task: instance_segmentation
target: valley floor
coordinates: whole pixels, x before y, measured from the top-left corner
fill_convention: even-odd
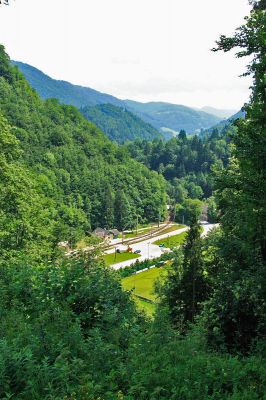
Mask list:
[[[137,250],[141,251],[141,255],[138,259],[138,261],[142,261],[146,259],[153,259],[158,258],[165,252],[171,250],[164,247],[159,247],[159,245],[155,244],[158,240],[165,239],[182,233],[187,231],[189,227],[185,227],[166,233],[162,233],[161,235],[149,238],[144,240],[137,243],[129,244],[133,252]],[[122,268],[129,266],[137,261],[133,259],[129,259],[124,261],[110,265],[116,270]],[[202,222],[203,231],[201,236],[205,236],[210,230],[214,228],[218,224],[211,224]],[[106,250],[105,254],[110,254],[114,253],[115,248],[123,251],[127,250],[127,245],[119,244],[110,249]]]

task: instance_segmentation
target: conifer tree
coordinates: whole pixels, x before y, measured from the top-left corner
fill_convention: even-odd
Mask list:
[[[200,235],[201,229],[197,216],[194,214],[191,218],[190,227],[184,247],[183,275],[181,281],[181,292],[183,296],[184,306],[184,319],[193,322],[196,314],[199,309],[199,302],[205,297],[201,293],[203,289],[202,272],[202,244]]]
[[[126,195],[125,195],[124,191],[119,189],[116,193],[115,197],[114,212],[115,221],[115,225],[117,229],[124,230],[131,227],[133,223],[131,213],[131,208],[128,200]]]
[[[217,175],[217,196],[221,213],[222,238],[219,247],[220,263],[215,281],[213,295],[206,308],[206,317],[209,341],[215,345],[225,344],[228,350],[235,352],[249,352],[255,342],[266,335],[266,305],[265,301],[266,273],[266,103],[266,83],[265,79],[266,61],[266,43],[265,39],[266,25],[266,0],[249,1],[253,7],[249,17],[246,17],[246,23],[237,30],[233,37],[221,36],[215,51],[221,50],[226,52],[237,48],[237,57],[252,56],[253,58],[248,67],[246,74],[254,77],[250,103],[244,107],[246,114],[245,119],[237,122],[237,131],[233,137],[233,156],[227,169]]]
[[[114,223],[114,195],[110,185],[108,183],[105,189],[104,196],[103,212],[105,223],[105,225],[107,229],[111,229],[113,227]]]
[[[178,251],[167,279],[165,285],[162,289],[163,302],[168,305],[171,318],[173,323],[181,332],[185,332],[188,328],[188,324],[194,321],[195,317],[200,310],[201,304],[207,297],[207,283],[203,273],[202,247],[201,230],[197,215],[191,216],[190,229],[187,235],[185,243],[183,247],[183,252]]]

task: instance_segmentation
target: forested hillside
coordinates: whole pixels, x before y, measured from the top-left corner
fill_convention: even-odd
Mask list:
[[[212,196],[214,188],[214,171],[223,169],[228,163],[230,152],[230,142],[233,134],[237,128],[230,125],[220,133],[216,130],[202,138],[196,135],[192,137],[186,135],[185,131],[181,131],[177,137],[173,138],[166,142],[159,140],[154,140],[151,142],[144,140],[139,140],[126,144],[131,156],[151,169],[163,175],[168,183],[168,193],[170,197],[177,205],[177,218],[179,222],[183,222],[184,217],[187,212],[185,211],[192,203],[200,205],[197,201],[192,202],[189,200],[207,200],[209,213],[209,220],[213,222],[218,222],[218,216],[214,199]]]
[[[77,106],[77,107],[96,106],[100,104],[109,104],[127,109],[144,121],[156,129],[161,131],[167,139],[172,136],[172,131],[177,132],[184,128],[188,133],[192,133],[197,130],[209,128],[219,122],[222,118],[191,108],[180,105],[156,102],[148,103],[143,103],[127,100],[124,101],[92,89],[72,84],[68,82],[55,80],[46,75],[36,68],[22,62],[12,61],[23,73],[32,86],[39,94],[43,99],[52,98],[57,98],[60,102]],[[146,130],[147,140],[151,131],[150,127],[146,126]],[[101,119],[95,115],[96,111],[92,115],[102,124]],[[121,125],[121,113],[119,117],[117,124]],[[143,129],[145,125],[142,123],[138,130]],[[126,125],[129,121],[125,120],[122,125]],[[97,108],[97,115],[99,112],[99,108]],[[135,118],[134,126],[137,120]],[[106,119],[103,115],[105,121]]]
[[[125,108],[117,107],[111,104],[102,104],[92,107],[83,107],[80,111],[86,118],[94,123],[113,141],[120,143],[127,141],[131,141],[139,138],[148,140],[152,140],[156,138],[163,138],[163,135],[158,132],[153,126],[145,122]]]
[[[120,229],[134,225],[137,214],[141,221],[156,220],[159,212],[164,216],[166,199],[163,179],[155,173],[151,172],[145,167],[129,158],[125,151],[109,141],[102,132],[84,118],[74,106],[61,105],[54,98],[44,101],[33,91],[18,69],[11,66],[2,46],[0,60],[0,107],[6,129],[19,140],[17,144],[18,150],[17,161],[19,166],[29,170],[30,175],[34,176],[34,185],[38,187],[39,193],[47,199],[48,226],[52,225],[52,234],[58,240],[70,240],[74,242],[79,238],[98,226],[113,227],[117,224]],[[124,205],[123,215],[117,215],[113,203],[121,198]],[[25,204],[21,208],[27,208]]]
[[[181,105],[159,102],[142,103],[130,100],[126,100],[125,103],[127,107],[145,121],[149,123],[161,131],[165,131],[165,128],[169,129],[177,133],[181,130],[185,130],[186,132],[191,133],[201,129],[209,128],[219,122],[222,118],[200,111]]]
[[[95,90],[90,88],[72,84],[68,82],[53,79],[38,69],[28,64],[17,61],[12,61],[12,64],[16,65],[26,78],[30,84],[39,94],[43,99],[56,98],[62,103],[76,106],[78,108],[85,106],[94,106],[98,104],[104,104],[109,103],[120,107],[124,107],[123,101],[118,99],[115,97]]]
[[[229,118],[224,120],[223,120],[209,129],[201,130],[199,136],[203,138],[206,136],[207,136],[213,132],[213,131],[217,131],[219,133],[224,134],[233,125],[236,120],[245,118],[245,112],[241,110],[240,110]]]

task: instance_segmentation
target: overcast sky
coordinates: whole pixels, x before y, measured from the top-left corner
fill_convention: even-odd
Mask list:
[[[238,109],[248,100],[249,94],[250,79],[238,77],[245,69],[248,59],[237,60],[232,53],[214,53],[210,51],[220,34],[232,34],[235,28],[243,23],[243,18],[249,11],[248,0],[60,0],[11,0],[11,5],[0,7],[0,43],[4,44],[11,58],[31,64],[56,79],[61,79],[109,93],[121,98],[127,98],[142,101],[165,101],[197,107],[208,106]]]

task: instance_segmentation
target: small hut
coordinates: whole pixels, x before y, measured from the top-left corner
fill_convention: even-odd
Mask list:
[[[109,236],[112,236],[113,239],[117,239],[119,236],[120,232],[116,229],[109,230]]]
[[[99,227],[97,228],[93,231],[93,234],[102,239],[106,239],[109,235],[107,230]]]

